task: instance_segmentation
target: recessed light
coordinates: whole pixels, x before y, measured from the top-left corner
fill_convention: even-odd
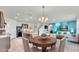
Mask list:
[[[13,18],[18,19],[18,17],[16,16]]]
[[[30,16],[29,18],[32,19],[34,17]]]
[[[20,16],[20,13],[15,14],[18,16]]]

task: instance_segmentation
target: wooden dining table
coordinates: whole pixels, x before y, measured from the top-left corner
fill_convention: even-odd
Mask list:
[[[51,47],[56,44],[56,40],[57,42],[56,38],[48,36],[45,38],[40,37],[42,36],[35,36],[37,37],[33,37],[30,41],[30,43],[31,43],[36,46],[38,47],[42,47],[42,52],[47,52],[47,47]]]

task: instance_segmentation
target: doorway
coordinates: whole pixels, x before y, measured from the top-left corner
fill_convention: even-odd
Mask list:
[[[16,37],[22,37],[22,26],[16,26]]]

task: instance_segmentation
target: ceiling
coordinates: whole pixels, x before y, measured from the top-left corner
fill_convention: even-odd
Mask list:
[[[29,22],[38,22],[38,18],[42,15],[42,10],[43,12],[42,6],[0,6],[0,10],[4,12],[5,19],[6,18],[10,18],[14,20],[21,21],[23,21],[26,22],[24,21]],[[49,18],[49,22],[54,22],[65,21],[69,21],[67,20],[71,21],[69,20],[75,20],[77,15],[79,15],[79,7],[77,6],[45,6],[44,11],[44,15],[48,17]]]

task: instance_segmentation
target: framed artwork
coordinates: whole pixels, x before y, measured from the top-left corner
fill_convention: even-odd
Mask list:
[[[28,28],[28,24],[22,24],[22,28]]]

